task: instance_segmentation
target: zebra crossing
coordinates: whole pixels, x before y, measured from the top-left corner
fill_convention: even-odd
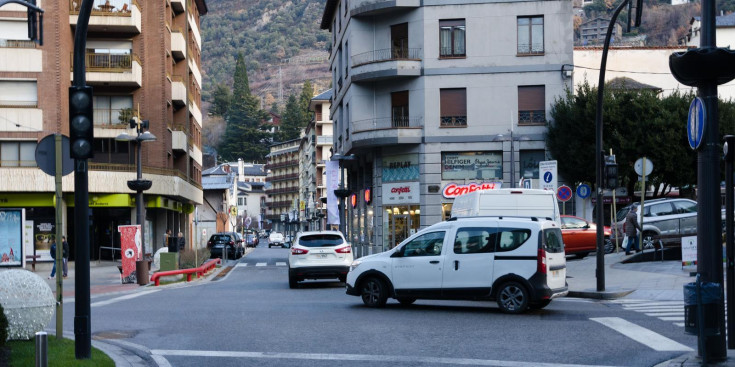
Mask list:
[[[255,268],[264,267],[268,267],[272,266],[279,267],[283,267],[288,266],[286,262],[277,261],[275,262],[240,262],[235,265],[235,268],[248,267],[257,267]]]
[[[612,303],[620,304],[623,309],[645,314],[647,316],[655,317],[663,321],[672,322],[675,326],[684,327],[685,323],[684,308],[684,304],[683,300],[661,301],[639,300],[633,300],[620,299],[609,301]]]

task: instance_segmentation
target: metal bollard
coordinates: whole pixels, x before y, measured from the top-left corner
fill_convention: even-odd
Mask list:
[[[48,340],[47,333],[43,331],[35,332],[35,348],[36,352],[35,357],[35,367],[48,367]]]

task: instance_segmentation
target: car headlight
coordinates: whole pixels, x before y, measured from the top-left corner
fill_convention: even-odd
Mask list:
[[[354,260],[350,266],[350,271],[352,271],[356,269],[362,262],[361,260]]]

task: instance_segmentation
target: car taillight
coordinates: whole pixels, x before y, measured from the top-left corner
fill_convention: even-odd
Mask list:
[[[305,249],[297,248],[292,248],[291,250],[291,254],[294,255],[303,255],[308,253],[309,251]]]
[[[547,272],[546,259],[546,253],[544,249],[538,249],[537,260],[537,272],[540,273],[546,274]]]
[[[336,249],[335,252],[340,253],[351,253],[351,246],[347,246],[345,247]]]

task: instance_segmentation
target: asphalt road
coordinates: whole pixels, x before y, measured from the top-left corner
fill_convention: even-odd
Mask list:
[[[178,288],[162,287],[139,293],[134,297],[109,295],[92,301],[92,332],[95,339],[123,342],[149,348],[161,366],[426,366],[437,365],[535,366],[590,365],[613,366],[653,366],[687,352],[686,347],[696,350],[696,337],[685,334],[675,323],[634,310],[631,306],[652,307],[638,303],[588,300],[567,298],[553,301],[547,308],[521,315],[502,315],[493,302],[419,301],[405,308],[392,299],[384,309],[365,308],[359,298],[346,295],[343,284],[335,281],[306,281],[297,289],[289,289],[286,264],[288,249],[268,248],[265,240],[247,256],[231,263],[234,267],[223,277]],[[65,307],[65,325],[72,328],[74,307]],[[615,331],[616,325],[628,331]]]

